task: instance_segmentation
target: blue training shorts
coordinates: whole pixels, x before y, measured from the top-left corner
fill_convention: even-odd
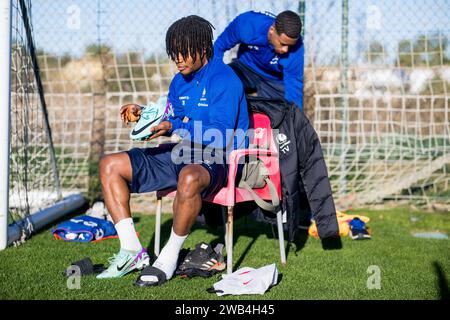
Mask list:
[[[202,157],[197,154],[203,150],[196,150],[191,152],[190,161],[178,164],[172,161],[171,153],[176,144],[166,144],[152,148],[134,148],[126,151],[130,159],[132,168],[132,180],[129,186],[131,193],[142,193],[168,189],[176,189],[180,171],[187,165],[192,164],[199,164],[208,170],[210,177],[210,181],[209,185],[201,194],[202,198],[204,199],[216,193],[227,184],[228,167],[225,161],[220,163],[204,161]],[[194,153],[196,151],[198,159],[194,158]]]

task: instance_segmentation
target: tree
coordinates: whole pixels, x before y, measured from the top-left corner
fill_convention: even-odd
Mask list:
[[[448,39],[440,33],[437,34],[428,35],[420,35],[414,40],[405,39],[400,41],[398,45],[397,58],[397,65],[404,67],[431,66],[450,65],[450,57],[448,57],[446,53],[448,44]]]
[[[86,46],[85,53],[89,55],[97,56],[98,55],[107,54],[111,52],[111,47],[105,44],[90,44]]]
[[[386,55],[383,46],[380,42],[376,41],[372,42],[371,42],[367,50],[366,49],[365,58],[366,56],[368,62],[371,63],[382,63],[385,61]]]

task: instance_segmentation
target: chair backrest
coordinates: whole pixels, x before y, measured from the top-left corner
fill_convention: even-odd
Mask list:
[[[273,136],[273,131],[270,123],[270,119],[267,115],[260,113],[250,113],[250,127],[253,131],[250,136],[251,143],[249,149],[269,150],[274,154],[279,154]],[[264,156],[264,152],[257,156],[259,159],[263,160],[264,166],[269,178],[272,183],[273,188],[278,194],[279,199],[281,199],[281,183],[280,178],[278,156]],[[250,193],[255,193],[259,198],[274,201],[269,188],[267,184],[264,188],[256,188]],[[236,202],[247,201],[251,199],[255,199],[255,195],[249,197],[247,194],[243,194],[239,187],[236,191]]]
[[[253,129],[253,134],[251,142],[251,146],[256,147],[262,149],[267,149],[273,151],[277,150],[275,143],[273,139],[272,129],[270,125],[270,120],[268,116],[264,114],[260,113],[250,113],[250,128]]]

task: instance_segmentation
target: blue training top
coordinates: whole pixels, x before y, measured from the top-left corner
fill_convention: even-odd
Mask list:
[[[245,138],[249,125],[249,119],[246,99],[241,81],[230,67],[224,64],[222,60],[214,58],[200,69],[185,77],[180,73],[176,74],[170,85],[168,98],[173,107],[174,115],[168,119],[172,124],[172,131],[185,129],[177,132],[183,139],[188,139],[193,142],[216,148],[233,150],[247,147],[247,142]]]
[[[237,44],[240,44],[238,52],[238,59],[252,69],[266,78],[284,83],[285,89],[285,99],[290,102],[294,102],[302,109],[303,72],[304,62],[304,51],[303,42],[301,38],[297,41],[296,45],[290,47],[288,53],[284,54],[277,54],[268,40],[268,34],[269,28],[275,23],[275,16],[268,12],[262,12],[250,11],[241,14],[234,19],[226,28],[218,38],[214,45],[214,50],[215,54],[218,58],[223,59],[224,52],[232,48]]]

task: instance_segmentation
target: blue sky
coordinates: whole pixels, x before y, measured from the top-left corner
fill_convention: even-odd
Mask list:
[[[216,28],[215,37],[224,29],[229,21],[240,12],[252,9],[261,10],[268,8],[274,11],[281,11],[287,8],[297,10],[298,4],[294,1],[236,1],[202,0],[197,1],[173,0],[156,1],[150,0],[125,0],[121,1],[113,0],[104,1],[90,0],[32,0],[33,8],[33,21],[36,43],[50,51],[60,53],[68,50],[73,53],[82,51],[87,44],[97,41],[99,34],[102,41],[112,44],[118,51],[139,48],[163,51],[165,33],[172,22],[183,16],[197,14],[211,21]]]
[[[349,55],[355,56],[358,48],[372,41],[378,41],[384,44],[389,53],[394,53],[398,42],[403,39],[413,39],[420,34],[430,35],[439,32],[450,39],[450,0],[423,0],[419,1],[403,0],[384,0],[380,1],[370,0],[349,0]],[[317,1],[307,1],[306,24],[306,39],[305,44],[307,53],[310,44],[309,52],[318,55],[322,55],[324,60],[335,52],[340,52],[341,36],[341,18],[342,12],[341,1],[321,0]],[[318,41],[313,41],[314,37]]]
[[[99,41],[112,45],[117,53],[132,50],[143,50],[149,53],[164,52],[164,36],[169,25],[178,18],[191,14],[203,16],[216,26],[215,38],[236,15],[247,10],[265,10],[277,13],[287,9],[297,10],[299,1],[261,0],[188,0],[166,0],[162,1],[146,0],[32,0],[33,23],[35,39],[37,46],[55,54],[69,53],[73,55],[80,55],[88,44]],[[429,34],[440,32],[450,39],[450,0],[424,0],[420,1],[406,0],[349,0],[349,54],[354,57],[358,47],[363,46],[365,41],[376,40],[386,43],[388,50],[394,50],[399,40],[407,38],[411,39],[420,34]],[[305,25],[306,39],[306,51],[318,55],[324,60],[340,50],[341,28],[341,1],[331,0],[306,0],[306,21]]]

